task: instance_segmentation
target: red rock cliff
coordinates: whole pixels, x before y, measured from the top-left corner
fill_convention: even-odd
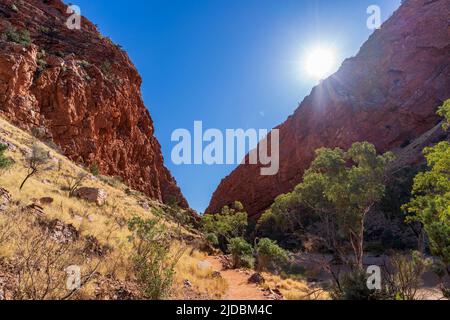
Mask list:
[[[141,78],[125,52],[107,38],[101,36],[94,25],[86,19],[82,19],[82,30],[71,30],[65,26],[68,18],[67,7],[59,0],[30,0],[20,1],[0,0],[0,32],[2,36],[0,43],[0,115],[16,125],[30,131],[40,132],[44,139],[51,139],[60,146],[65,154],[74,161],[88,165],[97,164],[103,174],[121,176],[127,184],[157,200],[166,201],[176,199],[182,207],[188,206],[174,179],[164,165],[159,143],[155,138],[152,120],[142,101],[140,89]],[[29,31],[32,44],[15,40],[14,35],[26,40],[25,30]]]
[[[338,72],[313,89],[311,93],[288,120],[280,126],[280,170],[277,176],[260,176],[259,166],[241,165],[229,176],[223,180],[214,194],[207,212],[212,213],[217,212],[224,205],[229,204],[236,200],[242,201],[251,216],[258,214],[271,205],[277,195],[291,191],[295,185],[301,182],[302,175],[313,159],[315,150],[323,146],[347,148],[355,141],[371,141],[382,152],[405,146],[411,141],[435,126],[439,120],[436,115],[436,108],[450,96],[450,0],[407,0],[397,11],[363,46],[356,57],[346,60]]]

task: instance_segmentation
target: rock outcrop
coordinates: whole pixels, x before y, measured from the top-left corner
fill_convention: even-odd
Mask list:
[[[304,172],[309,166],[314,157],[315,150],[321,147],[335,147],[348,148],[355,141],[368,141],[375,144],[380,152],[402,149],[426,132],[435,127],[440,120],[436,114],[437,107],[450,97],[450,4],[448,0],[407,0],[380,29],[376,31],[362,47],[357,56],[346,60],[336,73],[316,86],[291,117],[279,127],[280,131],[280,170],[276,176],[261,176],[259,165],[241,165],[229,176],[223,180],[214,194],[207,212],[211,213],[218,212],[222,206],[227,205],[237,200],[243,203],[250,215],[257,215],[271,205],[277,195],[291,191],[301,180]]]
[[[75,196],[92,203],[96,203],[99,206],[103,206],[106,202],[107,198],[107,194],[105,190],[96,188],[94,188],[83,187],[78,189],[74,192],[74,196]]]
[[[154,135],[153,122],[141,98],[141,78],[125,52],[108,38],[101,36],[96,27],[84,17],[81,21],[81,30],[70,30],[66,24],[71,14],[67,12],[67,7],[61,0],[1,0],[0,6],[0,115],[15,125],[31,132],[41,139],[56,143],[69,158],[88,167],[95,164],[99,167],[102,174],[121,177],[130,187],[143,192],[152,198],[164,202],[176,200],[181,207],[189,207],[173,177],[165,167],[159,144]]]

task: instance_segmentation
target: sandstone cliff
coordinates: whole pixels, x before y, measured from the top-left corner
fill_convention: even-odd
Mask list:
[[[153,121],[143,103],[140,90],[141,78],[126,53],[109,39],[101,36],[95,26],[86,19],[82,19],[81,30],[71,30],[65,26],[68,18],[67,6],[59,0],[32,0],[20,1],[0,0],[0,7],[0,86],[0,115],[19,127],[38,134],[42,140],[52,141],[60,146],[66,157],[88,166],[97,164],[103,174],[122,177],[127,184],[157,200],[166,202],[175,199],[183,208],[188,206],[169,171],[165,167],[159,144],[154,135]],[[32,43],[28,43],[28,32]]]
[[[280,172],[275,176],[260,176],[259,166],[241,165],[229,176],[223,180],[214,194],[207,212],[212,213],[217,212],[222,206],[238,200],[244,204],[250,215],[257,215],[270,206],[276,196],[289,191],[301,181],[303,173],[313,159],[315,150],[323,146],[347,148],[355,141],[368,141],[374,143],[380,152],[404,148],[412,141],[434,127],[439,121],[435,109],[450,97],[450,0],[410,0],[404,2],[394,15],[377,31],[365,43],[356,57],[346,60],[338,71],[312,90],[292,116],[280,126]]]

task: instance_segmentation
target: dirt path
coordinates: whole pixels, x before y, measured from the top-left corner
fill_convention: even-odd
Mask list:
[[[241,271],[237,270],[224,270],[223,266],[219,259],[215,257],[210,257],[206,260],[212,265],[213,269],[220,272],[223,278],[227,281],[228,285],[228,289],[223,297],[224,300],[268,300],[268,298],[264,295],[262,291],[257,285],[248,283],[249,275]]]

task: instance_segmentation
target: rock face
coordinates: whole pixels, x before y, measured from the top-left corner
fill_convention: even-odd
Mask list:
[[[223,180],[214,194],[207,212],[212,213],[218,212],[222,206],[227,205],[237,200],[243,203],[250,215],[257,215],[271,205],[276,196],[290,191],[300,182],[304,172],[309,166],[314,157],[315,150],[321,147],[335,147],[348,148],[355,141],[368,141],[375,144],[379,151],[399,150],[435,126],[440,120],[436,115],[437,107],[450,97],[450,5],[448,0],[409,0],[404,2],[394,15],[363,45],[357,56],[346,60],[336,73],[316,86],[291,117],[279,127],[280,131],[280,170],[276,176],[261,176],[259,165],[241,165],[229,176]]]
[[[102,174],[122,177],[129,186],[146,194],[154,199],[165,202],[176,200],[181,207],[189,207],[173,177],[165,167],[159,144],[154,135],[154,129],[151,117],[143,103],[140,90],[141,78],[125,52],[109,39],[101,36],[94,25],[83,17],[81,21],[82,30],[71,30],[65,25],[69,17],[66,4],[59,0],[33,0],[21,1],[1,0],[0,5],[0,106],[0,115],[18,127],[32,132],[42,140],[53,140],[70,159],[87,166],[98,165]],[[27,44],[27,32],[29,32],[32,44]]]

